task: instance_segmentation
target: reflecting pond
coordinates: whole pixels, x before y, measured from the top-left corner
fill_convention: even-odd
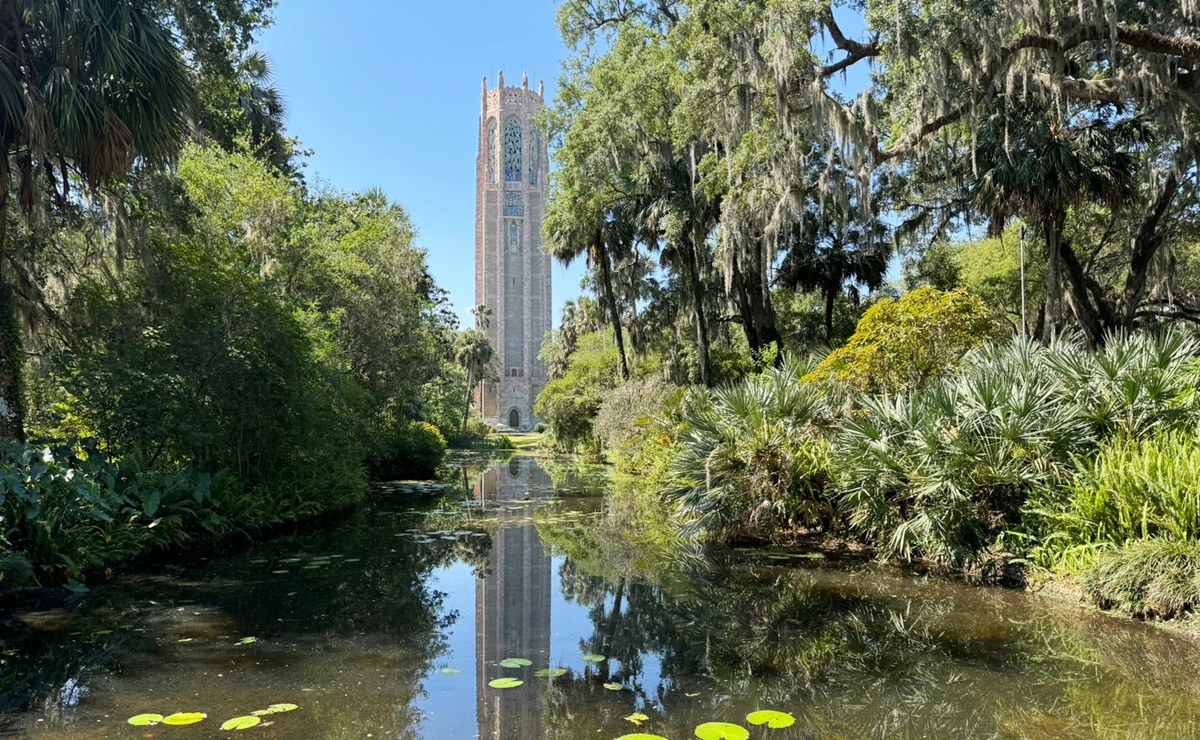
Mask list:
[[[226,738],[222,722],[248,716],[245,738],[612,739],[638,732],[687,740],[703,722],[731,722],[750,730],[749,738],[1188,738],[1200,735],[1200,648],[1191,639],[1017,592],[974,588],[861,563],[832,563],[779,552],[731,552],[715,558],[681,553],[666,560],[612,534],[615,514],[604,500],[604,474],[518,456],[506,461],[462,461],[441,485],[390,484],[352,516],[322,528],[272,540],[230,556],[187,564],[167,563],[115,579],[69,604],[30,605],[4,617],[0,671],[0,735],[47,738]],[[796,723],[781,729],[747,724],[747,713],[766,709],[791,714]],[[181,713],[204,713],[202,721],[180,726],[157,720]],[[140,727],[126,721],[141,714],[153,715]]]

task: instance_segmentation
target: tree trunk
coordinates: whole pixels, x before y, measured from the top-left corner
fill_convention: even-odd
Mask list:
[[[472,370],[468,365],[467,372],[467,386],[462,425],[462,435],[465,439],[467,432],[467,426],[473,391],[473,375]]]
[[[8,283],[7,272],[7,210],[0,207],[0,442],[11,440],[25,441],[23,400],[21,391],[22,369],[22,343],[13,300],[13,291]]]
[[[707,387],[711,385],[709,370],[709,348],[707,318],[705,313],[703,284],[701,277],[700,248],[693,235],[686,238],[684,259],[690,285],[696,322],[697,334],[697,349],[701,384]]]
[[[611,262],[608,250],[599,234],[592,246],[596,253],[596,259],[600,263],[603,288],[608,306],[610,321],[613,329],[618,352],[620,378],[625,381],[629,376],[619,309],[612,283],[611,270]]]
[[[1090,345],[1094,347],[1101,346],[1105,340],[1107,327],[1111,326],[1113,317],[1107,307],[1102,288],[1098,285],[1089,285],[1089,280],[1085,273],[1081,264],[1068,243],[1060,239],[1059,244],[1060,263],[1064,267],[1063,271],[1067,279],[1067,300]],[[1094,294],[1095,304],[1089,294],[1089,286]]]
[[[829,287],[823,290],[825,300],[824,315],[825,336],[827,344],[832,345],[833,318],[836,298],[839,291]]]
[[[1047,324],[1051,334],[1055,330],[1060,314],[1061,290],[1059,247],[1063,218],[1057,215],[1048,217],[1043,220],[1043,227],[1047,264],[1046,304]]]
[[[1162,222],[1166,213],[1179,190],[1179,181],[1176,172],[1172,169],[1163,184],[1162,188],[1144,219],[1134,242],[1133,253],[1123,292],[1119,309],[1120,313],[1119,320],[1122,327],[1130,331],[1133,327],[1138,307],[1143,299],[1150,265],[1155,255],[1163,242],[1163,236],[1158,227]]]
[[[777,327],[777,318],[768,294],[765,291],[766,277],[760,261],[761,251],[756,249],[755,253],[750,254],[748,260],[740,260],[736,250],[731,260],[731,283],[738,305],[744,330],[751,349],[757,354],[773,343],[778,347],[781,343],[781,337]]]

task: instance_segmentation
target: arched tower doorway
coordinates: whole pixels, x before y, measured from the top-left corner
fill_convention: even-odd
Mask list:
[[[510,411],[507,425],[514,429],[520,429],[520,412],[515,408]]]

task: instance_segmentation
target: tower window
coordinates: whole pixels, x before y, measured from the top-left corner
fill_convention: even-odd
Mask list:
[[[520,218],[524,217],[524,203],[522,193],[518,191],[506,191],[504,194],[504,202],[503,215],[507,217],[513,217]]]
[[[505,180],[509,182],[522,182],[522,130],[520,125],[515,119],[507,122],[504,134],[504,164]]]
[[[487,179],[489,183],[496,183],[496,173],[497,141],[498,133],[496,119],[489,119],[487,153],[488,157],[487,162]]]
[[[532,185],[538,185],[538,175],[540,168],[540,137],[537,129],[531,128],[529,139],[529,148],[527,165],[529,182]]]
[[[519,247],[520,239],[520,225],[515,221],[508,221],[507,247],[511,250],[515,250]]]

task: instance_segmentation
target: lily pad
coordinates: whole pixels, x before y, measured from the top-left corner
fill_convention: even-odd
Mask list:
[[[794,724],[796,720],[794,716],[788,713],[771,710],[761,710],[750,713],[746,718],[747,722],[752,725],[759,726],[764,724],[773,729],[780,729],[788,727]]]
[[[464,673],[461,669],[446,667],[440,669],[440,673],[447,675],[458,675]]]
[[[500,661],[500,666],[508,668],[519,668],[531,666],[533,661],[523,658],[507,658]]]
[[[489,682],[490,687],[498,689],[507,689],[519,687],[524,683],[522,680],[508,677],[495,679]]]
[[[544,668],[546,669],[541,669],[535,672],[535,676],[542,677],[548,677],[552,678],[561,676],[567,674],[567,669],[563,668]]]
[[[257,716],[248,715],[244,716],[236,717],[225,722],[221,726],[221,730],[227,731],[234,730],[244,730],[255,726],[261,723],[261,719]]]
[[[622,718],[638,726],[649,720],[648,715],[638,712],[636,712]]]
[[[277,703],[269,706],[268,709],[270,713],[280,713],[292,711],[299,709],[298,705],[291,703]]]
[[[604,683],[603,686],[606,690],[615,691],[619,691],[623,689],[623,685],[619,683],[611,682],[609,683]]]
[[[242,645],[248,645],[257,642],[257,637],[244,637],[239,640],[237,644]]]
[[[695,735],[702,740],[749,740],[750,734],[748,730],[736,724],[721,722],[707,722],[695,727]]]
[[[177,713],[167,716],[162,720],[163,724],[175,726],[190,725],[200,722],[206,718],[208,714],[197,712],[188,712],[186,713]]]
[[[635,734],[630,734],[619,737],[617,740],[666,740],[668,739],[658,735],[644,733],[633,733]]]
[[[128,724],[135,726],[153,726],[164,720],[164,715],[148,713],[146,714],[141,714],[131,717],[127,720]]]
[[[606,661],[606,657],[602,655],[591,653],[587,653],[582,656],[582,660],[586,662],[596,663],[600,663]]]

